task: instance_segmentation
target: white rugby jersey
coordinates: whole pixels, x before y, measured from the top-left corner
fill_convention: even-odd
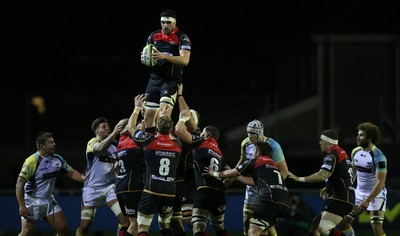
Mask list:
[[[93,153],[93,145],[100,141],[96,136],[88,142],[86,152],[86,158],[87,162],[86,175],[84,186],[97,187],[103,187],[108,186],[115,183],[116,178],[116,174],[114,170],[114,162],[108,161],[102,161],[100,156],[103,156],[109,159],[111,159],[112,154],[116,152],[117,148],[115,145],[111,144],[105,152],[101,153]]]
[[[67,173],[71,171],[71,166],[67,163],[63,157],[57,154],[54,154],[48,157],[43,157],[37,152],[27,158],[24,163],[19,176],[27,180],[27,181],[24,187],[25,195],[34,198],[50,198],[54,190],[56,181],[56,177],[61,173]]]
[[[376,173],[381,172],[387,172],[387,160],[385,156],[381,150],[375,146],[374,146],[371,151],[365,151],[360,147],[356,147],[352,152],[352,160],[357,172],[357,189],[364,192],[371,192],[376,182]]]

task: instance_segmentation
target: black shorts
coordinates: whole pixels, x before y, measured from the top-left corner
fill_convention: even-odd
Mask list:
[[[195,193],[195,198],[193,208],[197,208],[209,210],[211,214],[218,215],[224,214],[225,212],[226,203],[227,199],[227,195],[225,191],[221,191],[209,188],[201,188],[203,189],[198,189]]]
[[[254,213],[253,218],[263,220],[268,222],[272,225],[273,225],[278,222],[280,222],[284,218],[288,217],[291,211],[291,206],[288,205],[283,203],[277,203],[269,201],[266,201],[262,198]]]
[[[117,194],[117,198],[121,209],[123,213],[129,217],[137,217],[138,206],[141,198],[142,192],[143,191],[139,191],[137,192],[129,192],[121,193]]]
[[[165,214],[172,212],[173,210],[174,201],[175,197],[169,197],[152,194],[145,192],[143,192],[141,198],[138,209],[139,211],[140,212],[148,215],[158,213],[156,212],[161,212]]]
[[[337,194],[335,193],[331,198],[327,200],[327,203],[324,210],[333,214],[343,217],[349,213],[353,208],[354,206],[355,196],[354,191],[346,191],[345,194],[340,194],[342,193]]]
[[[176,93],[177,89],[177,81],[173,80],[164,80],[160,78],[155,75],[151,75],[151,77],[148,82],[145,92],[146,96],[147,94],[146,102],[150,102],[159,104],[160,102],[161,97],[170,97]]]
[[[194,202],[194,195],[196,190],[196,186],[194,178],[190,179],[185,179],[185,181],[180,182],[176,182],[176,195],[174,208],[174,212],[179,211],[181,211],[181,207],[182,205],[193,204]]]

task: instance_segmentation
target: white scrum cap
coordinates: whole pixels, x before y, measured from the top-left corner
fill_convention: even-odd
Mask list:
[[[264,135],[264,127],[262,123],[258,120],[256,120],[256,119],[248,123],[247,128],[247,132],[251,132],[255,133],[260,137]]]

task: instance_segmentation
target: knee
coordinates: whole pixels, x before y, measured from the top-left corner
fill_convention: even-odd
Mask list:
[[[164,107],[162,106],[167,106],[174,107],[175,103],[175,96],[163,96],[165,97],[161,97],[160,100],[160,108]]]
[[[247,235],[251,236],[254,235],[260,235],[260,233],[261,231],[255,227],[250,226],[248,230]]]
[[[33,230],[28,229],[24,229],[24,227],[18,235],[19,236],[26,236],[31,235],[31,234]]]
[[[321,220],[319,225],[321,234],[325,236],[331,235],[331,230],[335,228],[336,226],[337,225],[333,222],[332,221],[323,219],[324,220]]]

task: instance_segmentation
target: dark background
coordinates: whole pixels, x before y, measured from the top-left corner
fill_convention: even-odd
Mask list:
[[[90,129],[91,121],[100,116],[108,117],[112,126],[132,112],[134,96],[145,91],[149,69],[140,64],[140,52],[151,32],[159,28],[159,14],[164,7],[176,10],[178,27],[188,34],[192,42],[191,60],[184,72],[184,95],[190,106],[202,114],[201,125],[214,124],[222,130],[221,147],[229,164],[236,163],[240,150],[240,140],[245,137],[245,124],[256,117],[264,121],[267,135],[275,138],[281,143],[290,169],[302,175],[310,174],[318,169],[320,164],[318,141],[320,128],[336,127],[345,138],[343,145],[349,153],[355,144],[356,124],[367,120],[378,124],[384,136],[382,148],[387,155],[392,177],[398,177],[399,130],[398,101],[399,82],[398,59],[400,9],[394,2],[332,1],[256,1],[219,3],[208,1],[191,2],[79,1],[12,2],[6,1],[1,8],[3,26],[1,32],[3,65],[0,88],[2,105],[1,120],[4,132],[1,136],[2,172],[7,177],[0,180],[5,189],[13,189],[18,173],[25,158],[35,151],[34,141],[38,131],[47,130],[54,133],[58,151],[76,169],[84,172],[86,143],[93,135]],[[315,96],[321,102],[319,108],[327,115],[314,118],[318,112],[302,116],[293,116],[278,123],[264,117],[281,117],[282,111],[290,111],[292,106]],[[31,101],[34,96],[44,97],[46,112],[41,115]],[[323,73],[320,77],[321,66],[318,62],[318,44],[326,49]],[[347,36],[358,39],[347,44],[332,44],[332,38]],[[59,186],[76,187],[72,182],[59,182]],[[376,37],[390,38],[376,46]],[[328,36],[320,45],[318,36]],[[378,74],[371,73],[375,66],[380,70]],[[329,110],[332,100],[339,101]],[[335,90],[329,81],[337,81]],[[330,101],[320,91],[327,91]],[[333,49],[337,62],[331,59]],[[333,61],[337,67],[330,67]]]

